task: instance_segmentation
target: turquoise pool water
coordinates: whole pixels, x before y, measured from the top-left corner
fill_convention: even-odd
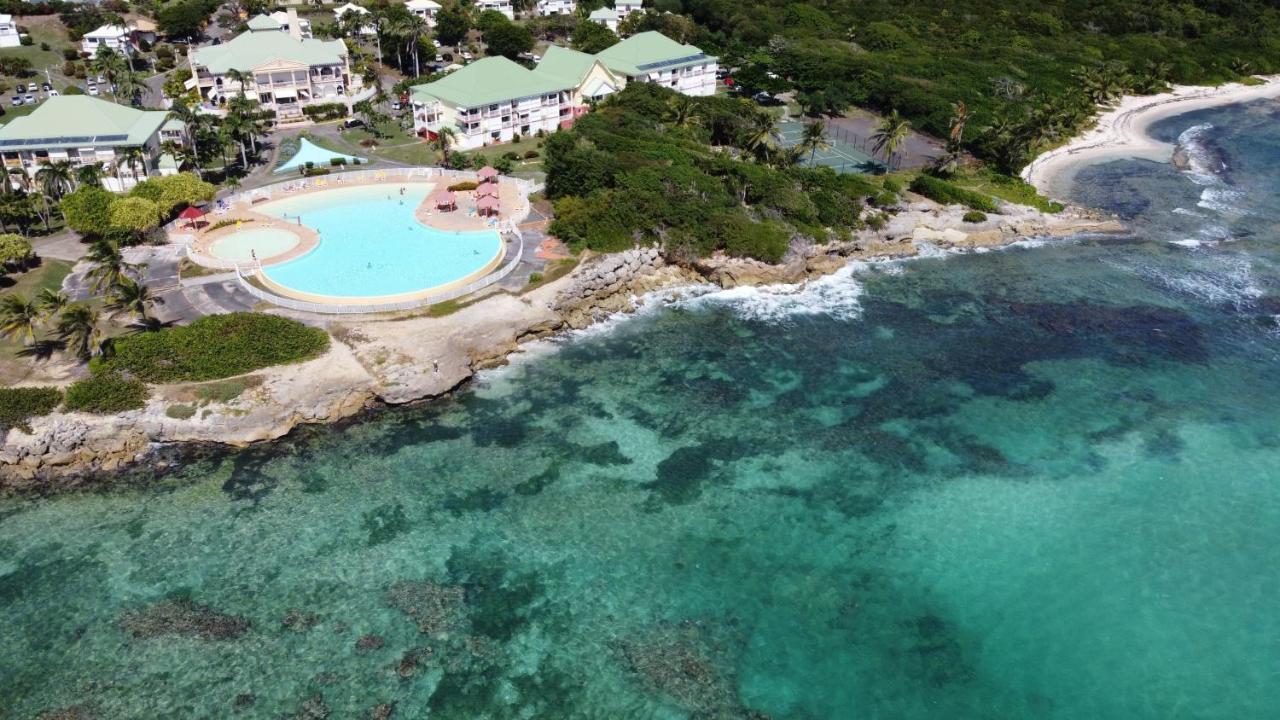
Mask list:
[[[418,291],[456,281],[484,268],[502,249],[502,240],[496,231],[450,232],[423,227],[414,217],[414,211],[432,189],[433,183],[407,183],[339,188],[270,202],[254,208],[260,212],[300,223],[320,232],[319,247],[296,259],[263,269],[270,279],[286,287],[306,293],[345,298],[387,296]]]
[[[299,243],[298,236],[287,230],[268,228],[251,228],[235,232],[237,233],[216,241],[209,249],[210,254],[217,258],[234,262],[248,262],[254,259],[254,252],[259,260],[286,253]]]

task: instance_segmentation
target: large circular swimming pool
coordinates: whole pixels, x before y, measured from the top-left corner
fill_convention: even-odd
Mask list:
[[[497,231],[453,232],[426,227],[413,214],[432,189],[433,183],[399,183],[338,188],[275,200],[254,207],[255,211],[312,228],[319,233],[318,246],[303,256],[261,269],[266,281],[278,291],[308,300],[337,303],[422,297],[463,285],[480,277],[500,263],[504,246]]]
[[[238,263],[246,263],[256,259],[261,260],[286,253],[298,245],[299,239],[295,233],[287,230],[271,228],[252,228],[238,231],[215,241],[208,249],[209,254],[220,259]]]

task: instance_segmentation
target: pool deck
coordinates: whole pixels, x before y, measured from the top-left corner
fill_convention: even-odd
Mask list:
[[[253,209],[258,205],[285,198],[318,193],[347,187],[381,185],[397,190],[407,184],[430,184],[423,200],[414,211],[414,218],[428,228],[451,232],[500,231],[503,226],[527,215],[530,209],[529,200],[515,183],[499,178],[499,198],[501,210],[496,218],[480,216],[476,211],[477,191],[456,191],[458,202],[456,211],[441,211],[431,206],[430,196],[442,184],[441,180],[380,180],[366,181],[344,179],[339,175],[297,181],[287,186],[284,192],[273,197],[252,201],[239,200],[228,209],[211,215],[216,225],[230,221],[244,221],[240,228],[234,224],[199,232],[192,244],[193,260],[209,267],[225,268],[230,261],[218,258],[209,251],[214,243],[239,231],[258,228],[284,229],[296,233],[300,242],[287,252],[258,259],[258,267],[280,264],[307,254],[319,244],[319,233],[304,224],[293,223]]]

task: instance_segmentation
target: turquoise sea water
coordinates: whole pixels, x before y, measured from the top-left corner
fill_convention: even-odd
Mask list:
[[[0,716],[19,718],[79,705],[107,718],[302,717],[366,718],[381,703],[407,718],[1274,718],[1280,705],[1280,409],[1280,253],[1277,248],[1280,129],[1275,105],[1264,104],[1179,117],[1156,129],[1174,138],[1196,125],[1197,176],[1147,162],[1114,162],[1081,173],[1080,195],[1131,218],[1134,236],[1025,245],[1002,251],[853,269],[792,294],[742,290],[701,296],[537,349],[443,404],[388,412],[340,427],[308,429],[281,443],[196,460],[178,472],[114,490],[0,504]]]
[[[434,186],[433,182],[344,187],[281,199],[255,207],[257,211],[311,227],[320,233],[320,243],[314,250],[293,260],[264,268],[266,274],[281,285],[307,293],[352,298],[393,295],[432,288],[464,278],[486,267],[502,249],[502,242],[496,231],[452,232],[425,227],[415,219],[414,212]]]

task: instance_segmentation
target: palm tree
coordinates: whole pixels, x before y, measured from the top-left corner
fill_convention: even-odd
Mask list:
[[[245,98],[245,87],[248,82],[254,78],[253,73],[232,68],[225,71],[225,79],[238,83],[237,97],[241,98]]]
[[[41,318],[40,308],[36,303],[27,299],[19,293],[11,293],[0,298],[0,335],[9,338],[20,338],[24,346],[32,346],[35,342],[35,330]]]
[[[969,112],[966,105],[963,101],[957,101],[953,106],[953,114],[950,122],[948,136],[948,150],[953,151],[958,149],[962,143],[965,128],[969,119]]]
[[[81,187],[102,187],[102,180],[105,175],[102,162],[95,162],[83,165],[76,169],[75,178],[77,185]]]
[[[817,151],[828,149],[830,145],[826,138],[826,129],[824,121],[816,121],[805,126],[802,138],[798,146],[803,151],[809,151],[809,165],[813,167]]]
[[[69,302],[69,297],[64,293],[52,288],[45,288],[40,291],[36,298],[36,302],[43,317],[47,320],[52,318],[65,308]]]
[[[85,258],[93,265],[85,276],[91,281],[94,292],[100,292],[106,288],[110,288],[130,279],[128,272],[141,272],[145,265],[126,263],[117,241],[101,238],[91,244]]]
[[[66,342],[68,347],[73,348],[77,357],[82,361],[87,361],[92,357],[94,350],[101,342],[101,334],[98,328],[99,312],[82,303],[74,303],[67,306],[59,316],[56,331],[59,337]]]
[[[239,147],[242,165],[247,173],[248,167],[247,152],[243,140],[244,135],[248,133],[248,119],[240,112],[228,112],[219,127],[219,131],[223,138],[224,142],[233,142]]]
[[[695,127],[701,124],[702,120],[697,102],[693,98],[683,95],[676,95],[668,102],[670,122],[677,127],[686,128]]]
[[[57,203],[65,194],[71,190],[74,182],[74,172],[70,160],[63,160],[52,163],[42,165],[35,174],[35,179],[39,184],[44,195]]]
[[[400,29],[400,33],[410,47],[414,63],[414,77],[420,76],[419,53],[420,39],[429,31],[429,27],[424,19],[416,15],[410,14]]]
[[[117,180],[120,184],[122,190],[124,187],[124,181],[120,174],[121,166],[127,167],[133,175],[134,183],[138,182],[137,166],[141,166],[145,168],[145,154],[141,147],[135,146],[131,147],[125,147],[116,151],[115,168],[115,175]]]
[[[436,137],[433,144],[440,154],[440,164],[443,166],[447,164],[450,149],[456,136],[455,131],[449,127],[441,127],[436,133]]]
[[[772,116],[767,113],[756,113],[751,119],[740,142],[743,149],[753,153],[758,159],[766,160],[777,145],[779,136]]]
[[[123,56],[107,46],[99,46],[96,54],[92,61],[92,66],[95,71],[104,75],[109,83],[114,84],[125,66],[126,61]],[[114,98],[118,99],[115,93],[112,93]]]
[[[895,156],[900,146],[910,134],[910,122],[900,116],[896,109],[883,119],[872,137],[874,152],[883,154],[888,165],[892,167]]]
[[[202,170],[199,163],[197,144],[197,137],[200,129],[208,116],[199,113],[182,98],[178,98],[173,100],[169,110],[170,117],[178,120],[184,124],[185,144],[189,150],[185,153],[185,159],[190,161],[195,169],[198,176],[203,178]]]
[[[147,309],[156,304],[163,304],[163,299],[153,295],[146,285],[126,277],[113,286],[109,300],[106,307],[114,313],[129,312],[136,314],[140,324],[146,325],[150,319]]]

